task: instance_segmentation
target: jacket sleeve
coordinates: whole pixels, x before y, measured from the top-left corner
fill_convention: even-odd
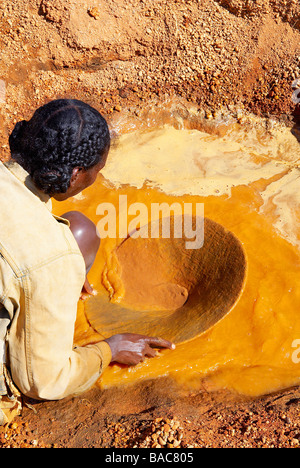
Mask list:
[[[32,270],[21,278],[22,284],[22,296],[19,301],[18,309],[14,314],[9,335],[9,353],[10,367],[13,380],[23,394],[36,399],[57,400],[86,391],[94,384],[111,360],[111,351],[109,345],[104,341],[84,347],[73,347],[74,333],[78,301],[84,280],[84,276],[80,272],[84,271],[82,255],[74,253],[68,253]]]

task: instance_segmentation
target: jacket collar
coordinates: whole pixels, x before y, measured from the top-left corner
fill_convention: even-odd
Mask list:
[[[21,182],[35,195],[46,205],[50,212],[52,211],[52,204],[51,197],[40,190],[36,187],[31,177],[27,171],[15,161],[11,159],[3,163],[9,171]]]

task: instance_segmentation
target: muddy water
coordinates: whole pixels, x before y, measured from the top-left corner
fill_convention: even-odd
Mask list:
[[[300,216],[299,201],[300,173],[297,167],[300,160],[300,145],[290,131],[278,124],[247,117],[238,122],[220,120],[217,124],[189,125],[190,120],[169,118],[162,121],[152,116],[147,125],[138,125],[123,117],[113,124],[118,136],[111,151],[107,164],[95,184],[76,198],[53,206],[56,214],[75,209],[83,212],[97,224],[101,218],[98,208],[101,203],[110,203],[116,208],[118,228],[125,200],[128,206],[138,202],[150,208],[153,203],[203,203],[205,217],[219,224],[234,234],[241,243],[247,258],[247,277],[238,300],[228,314],[205,332],[186,340],[179,340],[175,351],[160,351],[157,357],[129,369],[111,365],[99,381],[99,386],[104,387],[135,382],[141,379],[170,375],[182,384],[229,389],[248,395],[259,395],[298,384],[300,380],[300,317],[300,233],[299,224]],[[86,344],[100,334],[106,336],[126,330],[126,313],[123,308],[118,321],[110,323],[109,308],[121,305],[127,291],[115,250],[124,240],[117,228],[117,238],[102,239],[99,253],[89,277],[99,295],[79,304],[75,338],[76,343]],[[98,318],[103,298],[108,315],[105,323]],[[183,319],[176,322],[176,327],[193,327],[193,323],[186,323]],[[172,320],[169,320],[166,335],[173,337]],[[153,319],[156,311],[152,309],[149,322]],[[127,226],[133,218],[128,216]]]

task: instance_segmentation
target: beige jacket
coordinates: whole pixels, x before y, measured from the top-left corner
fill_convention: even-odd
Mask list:
[[[27,172],[15,162],[0,163],[0,332],[0,395],[4,393],[1,361],[7,361],[14,383],[22,393],[36,399],[56,400],[85,391],[91,387],[111,361],[111,353],[109,345],[105,341],[84,347],[73,347],[74,329],[78,301],[85,278],[85,264],[77,244],[70,230],[68,221],[51,215],[51,199],[36,188]],[[8,352],[4,354],[4,341]]]

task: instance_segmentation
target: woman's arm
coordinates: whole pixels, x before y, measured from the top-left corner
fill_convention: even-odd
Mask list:
[[[111,351],[108,343],[104,342],[84,347],[73,348],[74,328],[77,311],[77,304],[85,278],[77,272],[84,271],[82,255],[75,253],[70,253],[52,260],[37,268],[22,278],[22,286],[23,296],[12,323],[9,336],[9,352],[11,373],[14,381],[22,393],[36,399],[56,400],[85,391],[91,387],[111,361]]]

